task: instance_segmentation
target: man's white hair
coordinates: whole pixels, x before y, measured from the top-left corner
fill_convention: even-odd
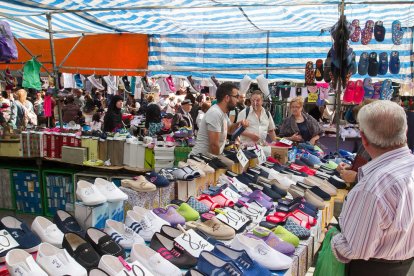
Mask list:
[[[396,103],[386,100],[378,100],[362,107],[358,114],[358,120],[360,129],[365,135],[368,141],[375,146],[382,148],[389,148],[404,145],[407,141],[407,123],[406,114],[403,108]]]

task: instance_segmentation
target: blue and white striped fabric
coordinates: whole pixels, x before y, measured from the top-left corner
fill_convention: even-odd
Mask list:
[[[150,34],[149,70],[156,74],[192,75],[200,78],[209,76],[213,74],[220,79],[239,80],[246,74],[253,78],[260,74],[267,73],[270,80],[302,81],[304,74],[304,66],[307,62],[325,58],[331,44],[329,33],[321,34],[320,30],[333,26],[339,18],[340,0],[247,0],[243,1],[229,0],[94,0],[0,0],[0,18],[9,22],[16,37],[25,38],[48,38],[46,13],[52,12],[54,36],[58,38],[78,36],[82,33],[105,33],[126,32]],[[390,38],[391,21],[399,19],[404,27],[414,27],[414,1],[404,1],[408,4],[400,4],[398,0],[383,0],[384,4],[378,4],[379,0],[345,0],[345,12],[349,20],[359,19],[362,25],[368,20],[382,20],[387,28],[386,40],[380,44],[373,40],[367,47],[359,44],[352,45],[358,57],[362,51],[389,52],[396,49],[400,52],[401,66],[401,75],[387,75],[383,77],[395,80],[411,76],[412,68],[411,60],[413,40],[412,29],[407,30],[402,46],[393,45]],[[76,11],[76,13],[65,13],[60,11]],[[266,66],[274,69],[265,71]],[[15,20],[6,17],[15,17]]]

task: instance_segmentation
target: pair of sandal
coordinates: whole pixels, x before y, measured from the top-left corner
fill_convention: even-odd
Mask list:
[[[197,199],[200,202],[206,205],[210,208],[211,212],[217,208],[229,207],[233,207],[235,203],[231,200],[229,199],[221,193],[220,193],[213,196],[212,196],[205,194],[200,195]]]
[[[307,229],[310,229],[311,227],[316,225],[317,221],[317,219],[303,212],[302,210],[297,209],[292,212],[288,213],[280,212],[276,212],[272,215],[270,215],[266,216],[266,221],[273,223],[281,223],[286,222],[287,218],[291,218],[295,223]]]

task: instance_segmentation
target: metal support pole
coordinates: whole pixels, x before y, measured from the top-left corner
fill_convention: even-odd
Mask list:
[[[46,14],[46,15],[48,22],[48,28],[50,44],[52,60],[53,71],[53,75],[55,82],[55,86],[56,92],[58,89],[59,82],[58,73],[58,69],[56,65],[56,58],[55,53],[53,35],[52,22],[52,17],[51,13]],[[57,100],[58,106],[59,120],[60,128],[63,129],[62,111],[61,102],[59,99]]]
[[[62,67],[62,66],[66,61],[72,53],[78,46],[83,39],[84,37],[83,33],[82,35],[77,41],[68,53],[64,58],[58,67],[58,69]]]
[[[268,79],[269,67],[269,45],[270,37],[270,33],[271,32],[267,31],[267,40],[266,55],[266,79]]]
[[[18,38],[14,37],[14,38],[18,43],[27,53],[33,57],[37,56],[35,55],[21,42]],[[42,64],[41,63],[41,67],[51,76],[51,74],[47,68]],[[50,62],[45,62],[48,63]],[[53,61],[52,62],[53,64]]]

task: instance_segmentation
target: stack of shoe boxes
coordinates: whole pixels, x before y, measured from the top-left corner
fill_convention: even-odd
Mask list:
[[[64,210],[70,212],[74,211],[74,193],[73,189],[74,187],[72,177],[70,174],[48,174],[44,177],[45,181],[44,185],[46,186],[45,192],[47,208],[46,209],[46,214],[53,216],[57,210]]]
[[[0,171],[0,192],[1,190],[0,197],[0,208],[3,209],[9,209],[9,210],[13,209],[13,199],[11,189],[11,187],[10,170],[5,168],[1,168]]]
[[[174,151],[175,147],[174,147],[155,146],[154,149],[154,155],[155,165],[154,169],[158,172],[160,169],[165,168],[170,168],[174,166]]]
[[[16,210],[24,213],[43,214],[42,198],[40,181],[39,172],[35,170],[12,170],[12,181],[16,195]]]

